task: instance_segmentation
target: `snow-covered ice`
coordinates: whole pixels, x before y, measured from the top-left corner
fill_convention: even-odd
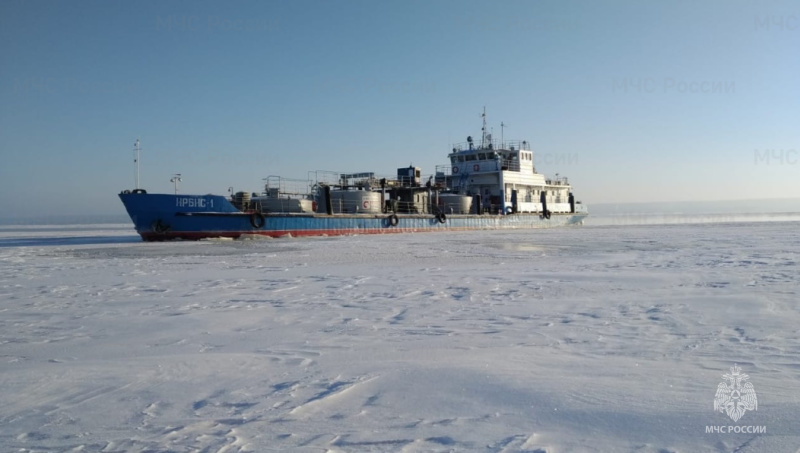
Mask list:
[[[0,228],[0,451],[174,451],[179,452],[296,451],[677,452],[796,452],[800,447],[800,319],[798,298],[800,237],[796,221],[662,225],[592,226],[558,229],[263,240],[141,243],[128,227]],[[748,374],[758,396],[758,407],[735,422],[713,408],[716,387],[735,363]],[[764,434],[707,432],[707,426],[764,426]]]

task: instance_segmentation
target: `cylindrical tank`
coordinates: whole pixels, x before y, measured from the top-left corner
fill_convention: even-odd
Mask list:
[[[241,210],[248,209],[251,199],[251,194],[248,192],[235,192],[233,199],[233,203],[235,207]]]
[[[381,213],[381,193],[363,190],[330,190],[332,209],[333,213]],[[317,202],[317,213],[326,213],[327,209],[325,201],[325,197],[319,196]]]
[[[447,214],[469,214],[471,209],[473,200],[471,196],[458,194],[446,194],[438,194],[438,206],[441,211]]]
[[[261,212],[270,213],[309,213],[313,212],[313,201],[306,199],[299,199],[263,197],[257,197],[252,199],[252,205]]]

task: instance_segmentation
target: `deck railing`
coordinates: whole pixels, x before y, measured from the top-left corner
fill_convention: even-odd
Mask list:
[[[473,140],[473,142],[463,142],[454,144],[452,150],[454,152],[469,150],[507,150],[511,151],[522,150],[530,151],[531,150],[529,141],[523,140],[507,140],[503,141],[495,140],[490,140],[481,145],[480,141]]]
[[[312,192],[311,187],[308,180],[284,178],[279,176],[272,175],[264,178],[265,184],[264,194],[271,197],[276,198],[283,196],[303,197],[304,198],[308,197]]]
[[[561,185],[565,185],[563,186],[569,185],[568,178],[566,177],[556,177],[558,178],[548,179],[547,178],[546,182],[548,185],[552,185],[556,186]]]

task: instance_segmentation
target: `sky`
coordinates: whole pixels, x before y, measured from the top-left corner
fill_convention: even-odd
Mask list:
[[[800,197],[800,5],[795,1],[497,1],[190,1],[5,1],[0,5],[0,216],[125,214],[116,194],[135,187],[133,144],[141,139],[140,186],[151,192],[172,193],[171,175],[181,173],[181,193],[227,193],[227,189],[260,191],[267,176],[305,179],[312,170],[391,174],[412,163],[428,175],[445,163],[452,144],[479,135],[484,106],[490,131],[505,138],[531,142],[538,172],[569,177],[577,197],[587,204],[608,203],[755,199]]]

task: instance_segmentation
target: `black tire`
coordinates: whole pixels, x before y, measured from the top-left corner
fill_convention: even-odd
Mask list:
[[[544,216],[546,219],[550,219],[551,217],[551,213],[548,209],[548,211],[545,211]]]
[[[447,221],[445,213],[441,212],[439,212],[436,216],[436,217],[440,224],[441,223],[443,224]]]
[[[399,220],[396,214],[393,214],[388,217],[388,219],[389,225],[393,226],[397,226],[399,221]]]
[[[146,190],[142,189],[135,189],[131,191],[131,193],[136,194],[145,194],[147,193]]]
[[[265,223],[265,217],[260,213],[256,212],[252,214],[251,213],[250,220],[251,226],[256,229],[259,229],[263,227]]]
[[[151,229],[156,233],[161,234],[165,233],[169,231],[171,227],[169,225],[165,224],[159,219],[152,224]]]

